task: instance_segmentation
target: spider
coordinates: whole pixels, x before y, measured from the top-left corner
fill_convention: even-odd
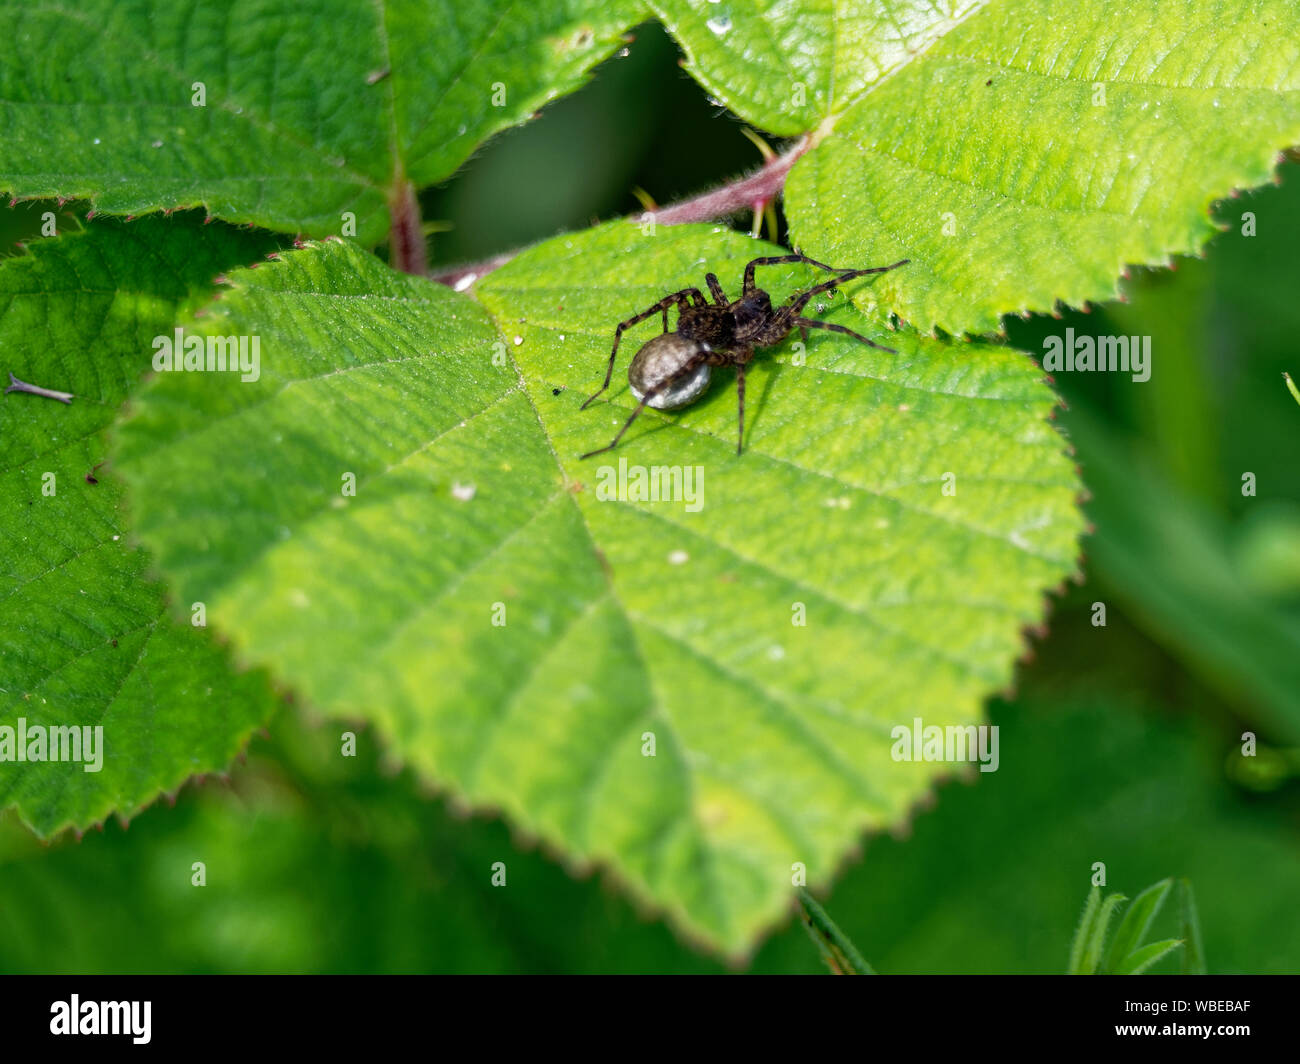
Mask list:
[[[909,263],[908,258],[887,266],[862,269],[836,269],[797,253],[789,255],[762,257],[749,261],[744,270],[741,298],[729,301],[716,275],[708,272],[705,279],[715,302],[710,304],[698,288],[686,288],[668,295],[644,311],[618,324],[603,386],[581,405],[584,410],[609,387],[621,337],[624,330],[662,312],[664,332],[641,347],[628,368],[629,385],[639,403],[609,445],[580,456],[584,459],[614,449],[643,408],[676,409],[695,401],[707,388],[714,365],[736,367],[739,416],[738,456],[743,449],[745,372],[757,349],[780,344],[797,326],[806,341],[809,329],[822,329],[847,335],[880,350],[897,353],[843,326],[800,316],[802,310],[813,297],[860,276],[886,272]],[[756,266],[804,263],[839,275],[793,296],[785,305],[773,308],[769,294],[755,285]],[[668,330],[668,311],[675,304],[679,312],[676,331]]]

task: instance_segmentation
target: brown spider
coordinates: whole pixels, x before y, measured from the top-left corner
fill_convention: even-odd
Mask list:
[[[609,387],[622,331],[662,311],[664,332],[644,345],[635,355],[628,370],[630,388],[639,403],[610,444],[580,456],[584,459],[613,449],[644,407],[674,409],[691,403],[707,389],[713,366],[735,366],[739,409],[738,455],[743,446],[745,371],[757,348],[779,345],[797,326],[806,341],[808,329],[821,329],[844,334],[885,352],[896,353],[845,327],[799,316],[810,299],[859,276],[887,272],[908,263],[908,258],[884,267],[861,269],[835,269],[800,254],[756,258],[745,266],[741,298],[729,302],[716,275],[708,272],[705,279],[715,302],[710,304],[698,288],[687,288],[671,294],[618,326],[602,387],[583,403],[583,410]],[[785,305],[773,308],[769,294],[755,285],[754,274],[757,266],[804,263],[839,275],[794,296]],[[668,309],[675,304],[679,312],[676,331],[668,331]]]

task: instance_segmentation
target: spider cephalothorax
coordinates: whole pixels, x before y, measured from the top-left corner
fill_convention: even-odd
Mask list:
[[[794,330],[822,329],[847,335],[878,349],[893,352],[846,327],[800,316],[804,307],[815,296],[860,276],[885,272],[906,264],[907,259],[882,267],[862,269],[835,269],[800,254],[755,258],[745,268],[740,299],[729,301],[715,273],[706,274],[706,282],[715,302],[710,303],[698,288],[681,289],[618,325],[603,385],[582,404],[583,410],[609,387],[622,331],[661,312],[664,332],[644,345],[634,357],[628,369],[629,385],[639,403],[610,444],[581,456],[585,458],[613,449],[643,408],[672,409],[689,404],[706,391],[713,366],[732,366],[736,369],[739,412],[738,455],[743,446],[745,371],[756,349],[778,345]],[[773,308],[769,294],[755,285],[754,274],[757,266],[805,263],[838,275],[790,298],[786,304]],[[668,310],[675,305],[678,309],[677,328],[668,331]]]

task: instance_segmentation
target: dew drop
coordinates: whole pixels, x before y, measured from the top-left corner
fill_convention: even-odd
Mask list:
[[[721,12],[706,22],[707,27],[717,36],[723,36],[731,29],[732,25],[730,16],[725,12]]]

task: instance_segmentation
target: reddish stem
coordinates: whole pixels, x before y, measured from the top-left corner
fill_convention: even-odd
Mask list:
[[[428,273],[427,250],[418,200],[414,186],[410,181],[400,180],[390,194],[390,262],[392,266],[406,273],[422,275]]]
[[[808,150],[809,140],[804,136],[787,152],[770,160],[749,176],[674,204],[647,212],[657,224],[672,225],[721,219],[774,200],[781,194],[787,177],[795,162]],[[466,288],[475,280],[510,261],[522,248],[477,262],[443,269],[432,274],[431,279],[459,290]]]

